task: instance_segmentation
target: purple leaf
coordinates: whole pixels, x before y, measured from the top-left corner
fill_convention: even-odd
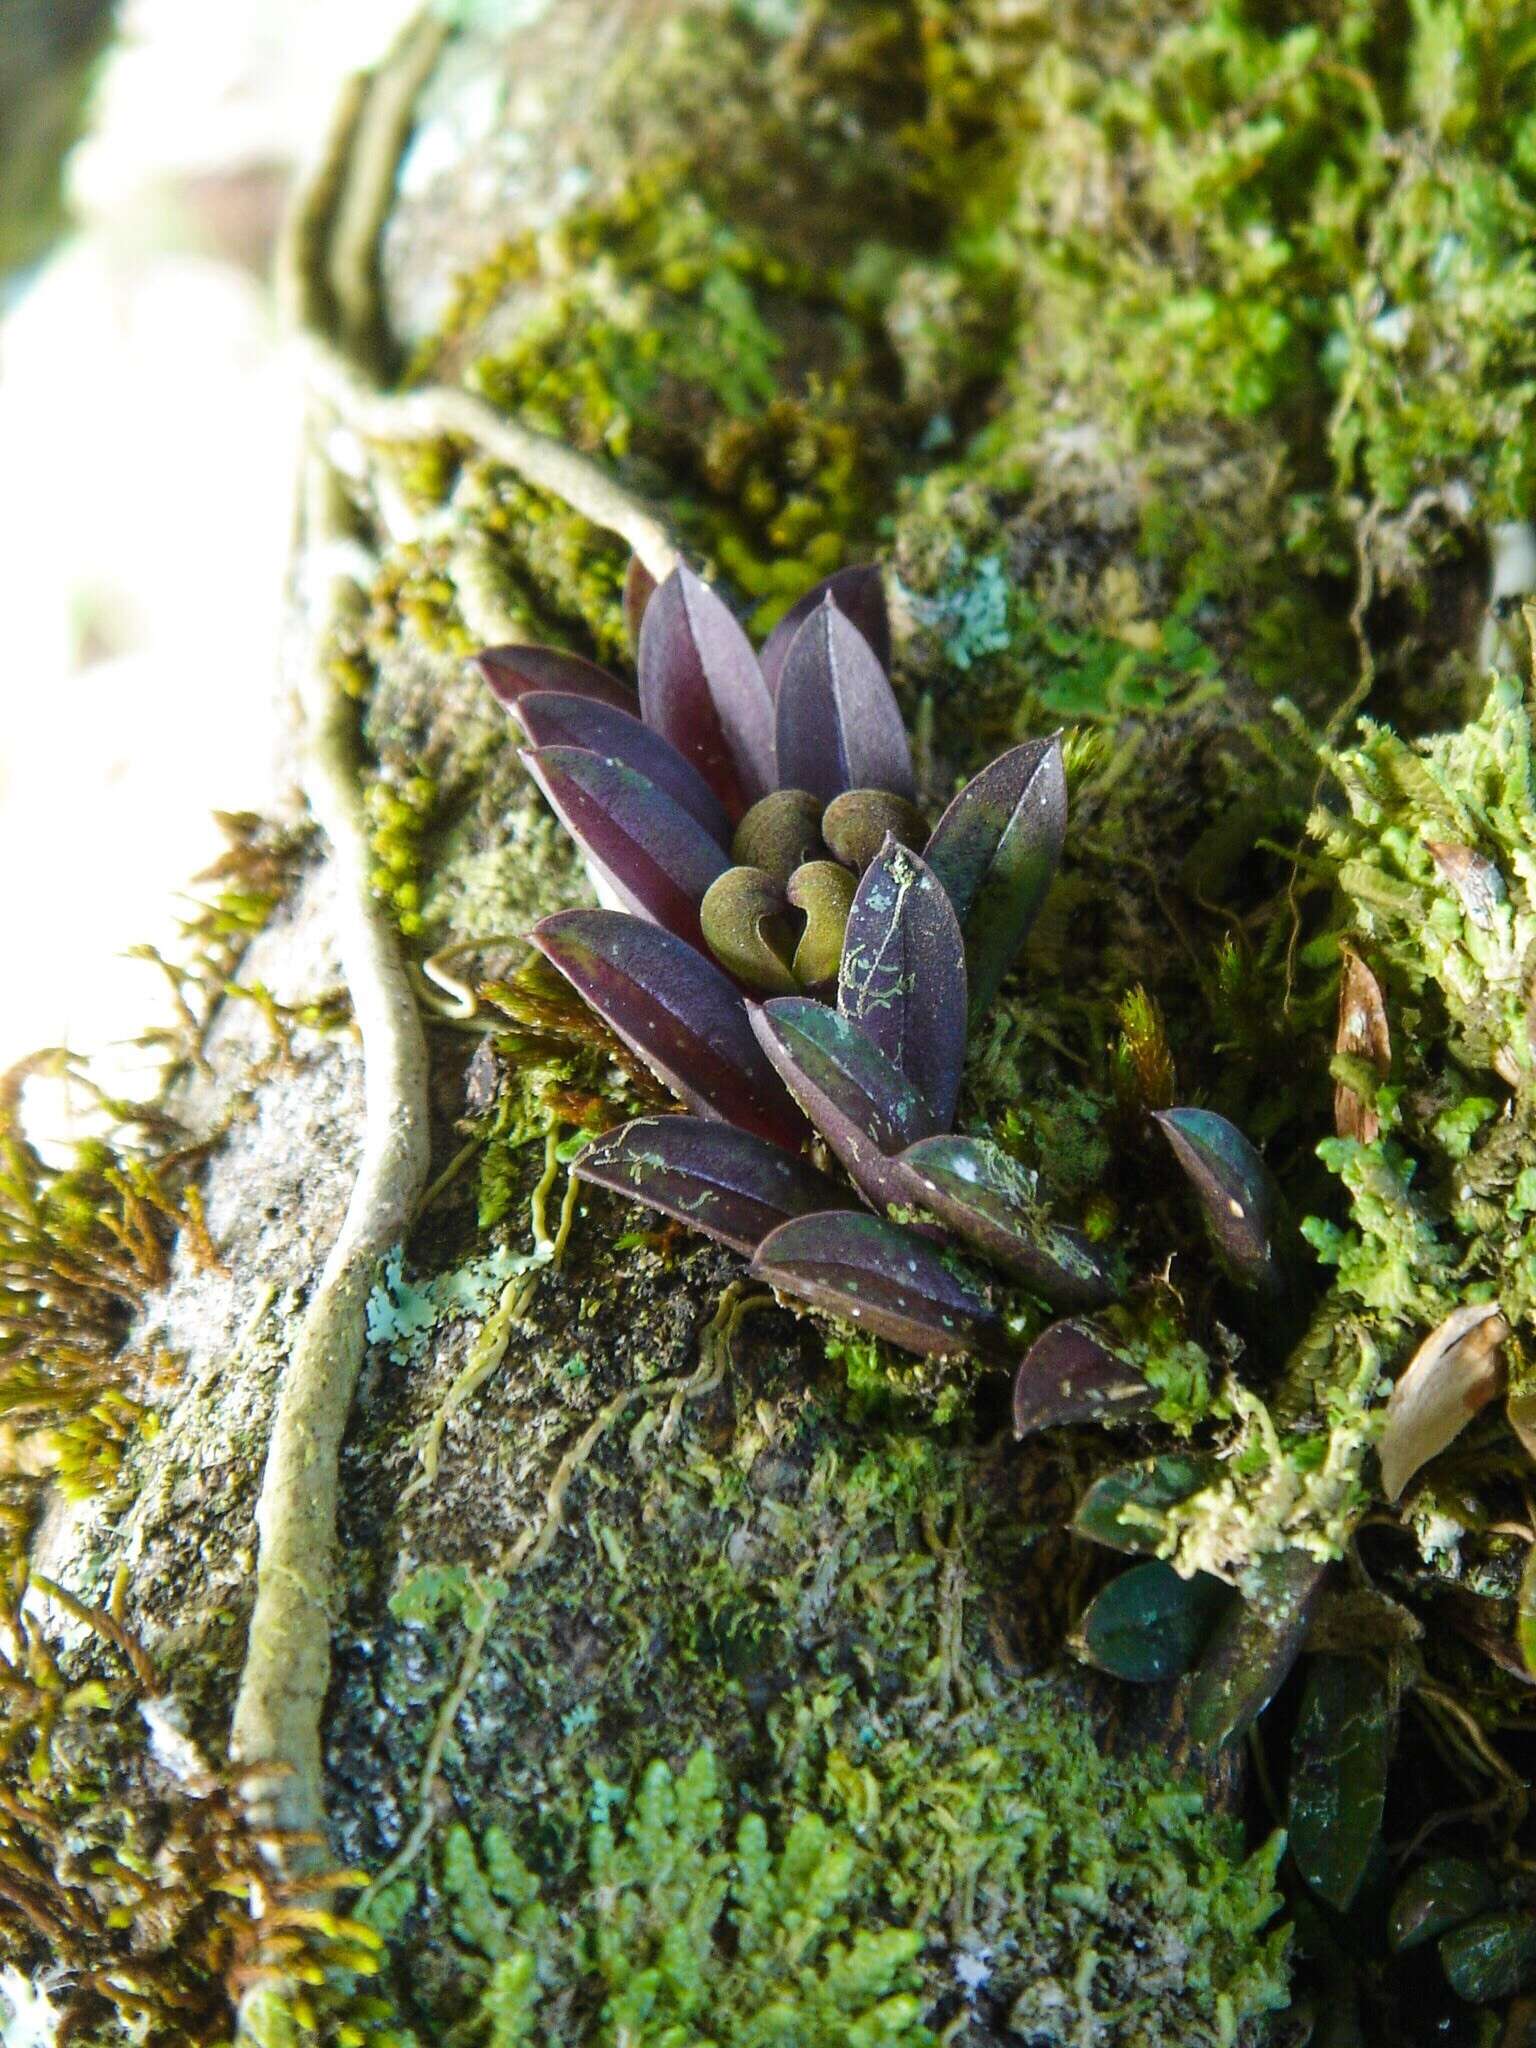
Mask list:
[[[758,1248],[751,1273],[775,1289],[838,1316],[923,1356],[968,1352],[994,1357],[1004,1356],[1005,1340],[1001,1323],[977,1290],[954,1273],[928,1242],[912,1232],[878,1218],[847,1210],[798,1218],[777,1228]]]
[[[964,941],[949,897],[923,860],[888,835],[881,852],[865,871],[854,896],[845,931],[839,975],[838,1007],[920,1090],[930,1106],[935,1129],[947,1130],[953,1121],[965,1053],[967,1013]]]
[[[1039,1430],[1070,1423],[1111,1421],[1140,1412],[1154,1404],[1156,1395],[1143,1376],[1116,1354],[1102,1333],[1086,1322],[1062,1321],[1051,1325],[1034,1343],[1021,1362],[1015,1380],[1013,1406],[1015,1436],[1021,1438]]]
[[[881,573],[877,565],[854,565],[835,572],[804,594],[780,620],[759,652],[760,665],[770,693],[777,696],[784,663],[790,647],[802,626],[828,597],[856,628],[888,675],[891,664],[891,636]]]
[[[698,910],[707,888],[730,864],[724,849],[699,821],[646,778],[621,763],[575,747],[524,750],[523,759],[565,825],[617,894],[636,911],[697,946],[702,943]]]
[[[912,1176],[892,1155],[933,1131],[930,1106],[902,1073],[850,1020],[812,998],[789,996],[770,1001],[752,1014],[752,1025],[769,1059],[794,1097],[867,1198],[879,1209],[914,1200]]]
[[[983,1015],[1028,934],[1058,863],[1065,833],[1066,784],[1059,738],[1024,744],[999,757],[962,789],[943,814],[927,846],[924,856],[948,893],[965,934],[972,1019]]]
[[[1049,1301],[1066,1308],[1095,1307],[1110,1301],[1117,1290],[1113,1274],[1082,1234],[1053,1223],[1036,1195],[1035,1176],[991,1141],[940,1135],[921,1140],[901,1154],[901,1163],[915,1174],[922,1204],[973,1247]]]
[[[735,818],[775,786],[773,703],[746,634],[718,596],[686,567],[679,567],[660,584],[645,609],[639,644],[639,687],[643,718],[692,762]]]
[[[530,936],[591,1007],[689,1108],[795,1149],[805,1135],[804,1126],[753,1034],[744,999],[715,964],[666,930],[619,912],[574,909],[543,919]]]
[[[1241,1285],[1275,1295],[1285,1286],[1279,1243],[1283,1227],[1283,1205],[1279,1190],[1256,1148],[1231,1122],[1212,1111],[1176,1107],[1154,1116],[1195,1190],[1210,1237],[1229,1276]]]
[[[783,661],[776,706],[776,740],[779,783],[807,789],[827,803],[849,788],[875,788],[910,798],[915,794],[910,752],[904,724],[887,676],[866,640],[830,599],[820,604],[795,637]]]
[[[486,649],[473,658],[473,663],[499,701],[509,709],[523,696],[534,691],[576,694],[632,712],[637,708],[636,694],[595,664],[561,650],[537,645],[510,645]]]
[[[847,1198],[836,1185],[793,1154],[729,1124],[687,1116],[660,1116],[637,1120],[590,1143],[574,1165],[577,1176],[656,1209],[750,1257],[767,1233],[793,1217],[836,1208]]]
[[[643,776],[685,809],[724,847],[730,846],[731,827],[723,807],[697,771],[664,739],[632,714],[600,701],[563,692],[536,691],[524,695],[511,709],[534,748],[577,747],[616,761]]]

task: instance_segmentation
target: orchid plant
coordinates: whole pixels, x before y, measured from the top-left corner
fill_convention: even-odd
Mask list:
[[[545,646],[499,646],[478,657],[481,673],[527,739],[523,760],[583,853],[606,908],[559,912],[534,928],[534,944],[689,1113],[642,1117],[588,1144],[577,1175],[646,1204],[749,1257],[752,1273],[782,1297],[828,1312],[921,1355],[967,1354],[1011,1363],[1009,1331],[977,1264],[1077,1317],[1046,1330],[1020,1362],[1014,1413],[1019,1432],[1149,1406],[1154,1395],[1101,1329],[1081,1317],[1118,1293],[1114,1264],[1099,1245],[1052,1219],[1033,1174],[992,1139],[955,1130],[969,1023],[986,1012],[1017,958],[1060,861],[1068,795],[1059,735],[1013,747],[964,786],[930,829],[918,804],[910,743],[889,677],[890,633],[879,571],[847,568],[805,594],[756,653],[720,595],[684,566],[656,586],[631,576],[639,694],[587,661]],[[1207,1109],[1169,1108],[1158,1117],[1232,1279],[1267,1292],[1283,1286],[1275,1192],[1257,1152],[1233,1126]]]
[[[575,1172],[736,1249],[778,1297],[822,1311],[921,1355],[966,1355],[1014,1366],[1014,1433],[1145,1414],[1159,1399],[1115,1312],[1127,1260],[1053,1217],[1035,1175],[989,1132],[957,1130],[969,1028],[989,1010],[1016,962],[1063,853],[1068,785],[1059,736],[1015,745],[963,787],[929,829],[889,671],[890,635],[878,572],[848,568],[805,595],[756,654],[720,596],[684,567],[656,587],[634,577],[639,696],[589,663],[542,646],[492,648],[478,663],[526,737],[525,761],[583,853],[606,907],[546,917],[531,937],[580,997],[678,1099],[685,1113],[643,1116],[588,1143]],[[1073,1639],[1080,1655],[1120,1678],[1152,1684],[1190,1674],[1184,1721],[1193,1748],[1210,1756],[1244,1736],[1302,1656],[1331,1566],[1302,1546],[1255,1556],[1238,1585],[1199,1569],[1184,1577],[1161,1555],[1162,1514],[1212,1482],[1217,1461],[1188,1443],[1100,1473],[1076,1509],[1073,1532],[1130,1560],[1087,1604]],[[1289,1854],[1310,1890],[1336,1912],[1349,1910],[1378,1851],[1396,1717],[1394,1688],[1379,1657],[1310,1653],[1290,1745]],[[1266,1167],[1244,1135],[1214,1111],[1186,1105],[1154,1112],[1228,1280],[1249,1298],[1248,1351],[1261,1362],[1289,1349],[1307,1300],[1294,1232]],[[1503,1318],[1486,1302],[1449,1317],[1400,1378],[1379,1450],[1388,1497],[1496,1390]],[[1409,1875],[1393,1908],[1395,1945],[1441,1936],[1447,1972],[1462,1996],[1536,1950],[1536,1914],[1489,1911],[1494,1891],[1478,1870],[1443,1859]],[[1014,1288],[1062,1313],[1026,1345]]]

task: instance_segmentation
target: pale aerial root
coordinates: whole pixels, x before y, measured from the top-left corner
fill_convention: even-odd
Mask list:
[[[256,1595],[231,1731],[231,1754],[237,1763],[277,1766],[269,1786],[252,1785],[257,1822],[311,1834],[323,1828],[320,1716],[330,1673],[330,1577],[335,1535],[340,1444],[365,1349],[365,1306],[383,1256],[403,1238],[424,1187],[430,1160],[425,1036],[387,909],[371,891],[369,833],[355,768],[352,708],[327,673],[322,653],[329,608],[321,606],[299,678],[301,771],[306,797],[329,845],[339,955],[363,1045],[364,1129],[356,1177],[341,1228],[300,1324],[278,1394],[257,1511],[259,1543]],[[328,541],[339,523],[334,481],[314,453],[308,454],[303,544],[316,549]]]
[[[360,798],[353,708],[328,674],[324,655],[345,581],[330,576],[325,589],[301,592],[309,627],[299,675],[301,779],[309,805],[329,844],[339,954],[362,1042],[365,1109],[360,1160],[344,1220],[298,1330],[278,1394],[256,1514],[259,1542],[256,1593],[232,1722],[231,1755],[251,1767],[252,1819],[259,1828],[324,1838],[320,1720],[330,1671],[331,1567],[335,1541],[339,1448],[364,1351],[366,1302],[383,1256],[402,1239],[425,1189],[429,1160],[427,1047],[393,923],[370,889],[369,829]],[[361,74],[345,87],[319,165],[295,197],[279,269],[285,312],[307,350],[313,388],[302,477],[299,560],[316,566],[345,560],[351,509],[324,450],[323,417],[337,415],[362,434],[394,439],[453,433],[629,543],[653,574],[664,575],[680,557],[662,519],[583,456],[503,419],[468,393],[433,388],[390,397],[367,380],[383,329],[377,293],[378,246],[420,91],[447,34],[434,10],[426,9],[372,74]],[[251,1999],[264,2005],[282,1989],[270,1983]],[[242,2007],[242,2034],[257,2021]]]

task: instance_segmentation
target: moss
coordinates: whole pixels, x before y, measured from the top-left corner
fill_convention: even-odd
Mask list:
[[[756,601],[764,625],[808,582],[840,565],[871,533],[870,505],[892,453],[862,358],[880,349],[868,312],[830,270],[819,275],[775,252],[766,236],[724,220],[690,184],[686,163],[642,174],[612,203],[571,217],[557,234],[503,252],[462,285],[439,349],[471,313],[490,322],[499,289],[544,287],[539,313],[521,322],[515,339],[476,359],[471,380],[498,407],[590,451],[624,459],[644,488],[664,479],[683,529]],[[502,528],[523,544],[548,529],[574,560],[593,561],[592,537],[548,509],[528,522],[514,503]],[[605,593],[584,593],[575,611],[591,629],[615,633],[621,563],[615,563]],[[785,364],[784,309],[805,305],[817,327],[800,366]],[[558,593],[565,578],[539,575],[537,554],[529,553],[536,588]]]
[[[432,779],[420,773],[402,778],[381,775],[368,782],[363,796],[371,827],[370,842],[375,864],[371,877],[373,890],[391,909],[403,936],[410,937],[422,931],[422,842],[431,825],[436,792]]]
[[[1149,2040],[1249,2041],[1283,1995],[1282,1940],[1259,1932],[1274,1910],[1273,1857],[1245,1861],[1237,1832],[1142,1751],[1101,1752],[1086,1701],[1059,1680],[1029,1680],[1073,1618],[1039,1475],[969,1445],[968,1401],[939,1423],[848,1397],[827,1378],[819,1347],[779,1313],[744,1325],[722,1388],[690,1405],[647,1400],[646,1387],[694,1369],[700,1277],[729,1268],[716,1252],[615,1245],[609,1198],[595,1196],[561,1267],[544,1273],[539,1315],[474,1398],[469,1437],[451,1432],[400,1557],[354,1557],[354,1606],[373,1649],[344,1659],[333,1742],[338,1763],[382,1711],[408,1735],[380,1798],[340,1814],[351,1852],[381,1866],[409,1827],[424,1734],[459,1671],[474,1620],[462,1603],[499,1578],[481,1664],[438,1771],[470,1822],[376,1895],[368,1911],[389,1932],[400,2013],[423,2038],[481,2039],[500,2000],[532,2039],[649,2039],[708,2020],[720,2041],[822,2039],[857,1957],[867,2003],[891,1999],[892,2038],[920,2040],[966,2011],[995,2028],[1014,2010],[1042,2042],[1074,2040],[1087,2021]],[[401,1436],[434,1407],[494,1290],[471,1302],[458,1266],[420,1292],[435,1339],[391,1283],[385,1400],[358,1451],[364,1489],[393,1488]],[[536,1572],[504,1566],[558,1465],[630,1387],[634,1396],[565,1483],[561,1531]],[[756,1962],[733,1931],[748,1899],[721,1888],[747,1843],[774,1923]],[[822,1869],[841,1872],[819,1921],[794,1921],[783,1872],[814,1836]]]
[[[479,1857],[463,1828],[445,1843],[442,1880],[457,1937],[494,1965],[480,2008],[495,2038],[532,2039],[539,2006],[561,2000],[562,1949],[569,1942],[572,1963],[601,1988],[602,2006],[585,2039],[659,2047],[695,2038],[703,2025],[720,2044],[804,2043],[809,2048],[852,2042],[891,2048],[922,2048],[936,2038],[920,2023],[913,1965],[923,1939],[918,1930],[849,1928],[849,1908],[860,1876],[858,1844],[814,1815],[801,1815],[775,1853],[761,1814],[747,1812],[728,1834],[713,1753],[702,1747],[678,1775],[659,1759],[643,1773],[622,1825],[606,1814],[592,1828],[587,1851],[590,1880],[603,1907],[557,1943],[535,1878],[500,1833],[488,1832]]]
[[[1416,1006],[1431,998],[1443,1004],[1459,1063],[1474,1073],[1492,1068],[1512,1086],[1524,1087],[1533,1055],[1526,1025],[1525,963],[1536,938],[1536,846],[1530,822],[1536,786],[1529,718],[1521,685],[1507,677],[1493,682],[1480,715],[1460,730],[1415,747],[1374,723],[1365,727],[1359,743],[1334,755],[1330,763],[1350,802],[1347,820],[1319,813],[1314,825],[1352,903],[1361,934],[1379,948],[1395,986]]]
[[[152,1113],[110,1103],[106,1134],[79,1142],[70,1165],[50,1164],[27,1137],[22,1094],[30,1072],[49,1069],[82,1078],[64,1055],[27,1062],[4,1077],[0,1090],[0,1415],[8,1440],[0,1540],[0,1568],[7,1568],[47,1485],[55,1482],[71,1497],[112,1491],[134,1437],[153,1428],[150,1391],[174,1377],[174,1363],[157,1352],[134,1356],[125,1347],[133,1316],[167,1275],[170,1246],[179,1231],[199,1263],[216,1264],[196,1188],[189,1184],[185,1164],[171,1157],[170,1130]]]
[[[46,1987],[63,2031],[87,2044],[133,2041],[212,2048],[229,2040],[236,1998],[296,1962],[311,1988],[295,2000],[270,1993],[263,2038],[290,2042],[332,2040],[392,2048],[369,2002],[354,1987],[377,1968],[379,1937],[313,1895],[346,1885],[346,1875],[331,1871],[315,1886],[274,1878],[266,1839],[248,1826],[238,1780],[207,1765],[150,1655],[122,1617],[119,1585],[109,1608],[91,1608],[10,1564],[0,1583],[0,1917],[0,1961]],[[39,1617],[46,1601],[84,1636],[69,1649]]]

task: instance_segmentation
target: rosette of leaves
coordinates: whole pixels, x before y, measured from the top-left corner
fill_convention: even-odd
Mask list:
[[[741,1252],[777,1294],[822,1310],[918,1354],[1019,1362],[1000,1304],[1010,1287],[1078,1315],[1110,1303],[1121,1289],[1116,1258],[1052,1217],[1034,1175],[992,1138],[955,1129],[969,1023],[988,1010],[1029,933],[1062,853],[1068,792],[1058,736],[1013,747],[966,784],[931,827],[918,805],[909,738],[888,675],[890,635],[879,572],[847,568],[804,595],[757,653],[723,600],[685,567],[654,588],[632,574],[628,595],[638,666],[638,691],[581,659],[546,647],[502,647],[479,656],[480,670],[530,742],[522,757],[577,843],[609,908],[560,912],[535,927],[533,942],[689,1113],[641,1118],[591,1143],[575,1170]],[[1198,1194],[1217,1252],[1236,1281],[1267,1295],[1283,1286],[1278,1199],[1255,1149],[1226,1121],[1208,1110],[1168,1108],[1159,1122]],[[1128,1351],[1090,1321],[1061,1324],[1024,1359],[1015,1413],[1022,1430],[1151,1406],[1156,1396]]]
[[[1056,737],[1017,745],[969,781],[929,825],[889,676],[889,632],[877,573],[854,568],[815,588],[756,654],[720,597],[685,569],[634,601],[639,688],[547,647],[491,649],[480,666],[529,742],[525,758],[585,856],[607,908],[562,912],[536,926],[532,939],[582,998],[679,1100],[683,1114],[645,1116],[591,1142],[575,1171],[740,1252],[773,1291],[922,1355],[966,1355],[1013,1368],[1016,1435],[1072,1423],[1150,1419],[1160,1394],[1149,1373],[1140,1261],[1059,1221],[1036,1175],[989,1130],[959,1127],[968,1031],[1003,989],[1055,873],[1066,833],[1067,777]],[[1397,1730],[1400,1675],[1389,1653],[1318,1627],[1336,1599],[1324,1561],[1300,1548],[1249,1558],[1239,1587],[1203,1573],[1182,1577],[1161,1554],[1170,1515],[1220,1475],[1220,1461],[1194,1443],[1103,1473],[1080,1504],[1074,1533],[1126,1558],[1078,1621],[1078,1654],[1125,1681],[1183,1683],[1189,1745],[1208,1756],[1244,1737],[1307,1651],[1294,1713],[1287,1815],[1293,1862],[1310,1895],[1332,1914],[1348,1913],[1379,1859],[1386,1781]],[[1294,1231],[1264,1161],[1239,1129],[1209,1108],[1174,1105],[1166,1044],[1140,1012],[1123,1050],[1146,1070],[1134,1091],[1189,1184],[1251,1360],[1264,1369],[1290,1351],[1307,1304]],[[1420,1423],[1415,1456],[1433,1452],[1434,1430]]]

